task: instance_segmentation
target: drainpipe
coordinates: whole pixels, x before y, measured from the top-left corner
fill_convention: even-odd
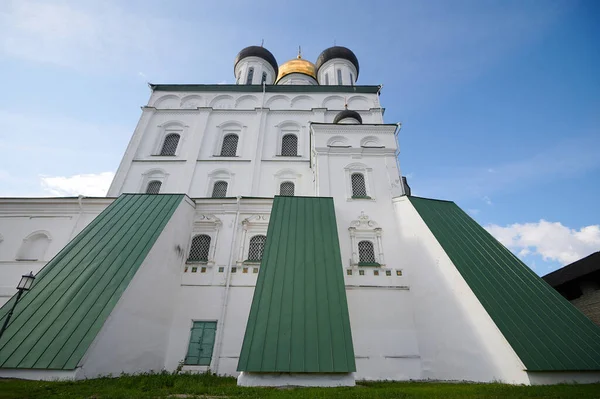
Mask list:
[[[217,326],[217,339],[215,345],[215,352],[217,356],[214,361],[214,372],[218,374],[222,347],[222,342],[224,334],[225,320],[227,313],[227,308],[229,292],[231,280],[231,268],[233,267],[234,259],[234,248],[235,240],[237,235],[240,212],[240,204],[241,196],[236,196],[236,202],[237,208],[230,247],[231,249],[228,267],[226,269],[226,282],[223,297],[223,304]]]

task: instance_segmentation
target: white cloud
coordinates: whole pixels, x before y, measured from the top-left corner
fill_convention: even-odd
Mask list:
[[[79,195],[92,196],[105,196],[114,177],[114,172],[103,172],[96,174],[84,174],[67,177],[63,176],[49,177],[40,176],[42,186],[45,192],[54,196],[75,196]]]
[[[573,262],[594,252],[600,250],[600,225],[592,225],[583,227],[578,230],[569,228],[558,222],[549,222],[543,219],[536,223],[514,224],[503,227],[496,225],[489,225],[485,228],[504,245],[520,256],[525,256],[531,254],[542,256],[545,261],[550,260],[557,261],[564,265]]]
[[[488,196],[485,196],[482,198],[484,202],[488,205],[492,205],[493,204],[491,200]]]

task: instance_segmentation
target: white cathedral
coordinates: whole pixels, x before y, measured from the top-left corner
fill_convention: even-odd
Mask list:
[[[600,330],[451,201],[412,197],[398,164],[400,123],[385,123],[379,85],[358,85],[359,61],[350,49],[338,46],[325,49],[314,63],[299,57],[280,65],[266,47],[250,46],[240,52],[234,62],[235,84],[150,84],[151,93],[106,197],[32,198],[0,198],[0,324],[0,376],[33,379],[74,379],[154,371],[210,372],[237,377],[240,386],[291,385],[323,386],[354,385],[356,380],[458,380],[528,384],[600,381]],[[17,283],[32,270],[35,276],[32,286],[17,291]]]

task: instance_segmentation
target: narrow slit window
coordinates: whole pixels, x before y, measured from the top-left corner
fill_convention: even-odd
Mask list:
[[[350,73],[350,82],[353,87],[354,85],[354,78],[352,73]]]
[[[281,156],[297,156],[298,150],[298,139],[296,135],[292,134],[286,134],[282,138]]]
[[[227,194],[228,183],[225,181],[218,181],[214,183],[212,194],[212,198],[225,198]]]
[[[295,186],[293,182],[284,182],[280,184],[280,190],[279,195],[284,196],[294,196],[295,192]]]
[[[342,85],[342,73],[341,69],[337,69],[337,83],[338,85]]]
[[[266,83],[267,79],[267,73],[265,72],[262,73],[261,84],[263,83]]]
[[[367,197],[367,195],[364,175],[361,173],[355,173],[351,175],[352,195],[353,197],[357,197],[359,198],[363,197]]]
[[[158,194],[160,191],[160,187],[161,189],[162,182],[157,180],[153,180],[148,183],[146,190],[146,194]]]
[[[266,239],[266,235],[257,235],[252,237],[249,244],[249,250],[248,259],[249,261],[258,262],[262,260]]]
[[[163,143],[160,153],[161,156],[170,156],[175,155],[178,145],[180,139],[180,135],[176,133],[171,133],[166,136]]]
[[[253,76],[254,72],[254,68],[252,67],[251,66],[248,70],[247,79],[246,84],[248,85],[252,84]]]
[[[236,156],[239,137],[235,134],[227,134],[223,139],[223,141],[220,156]]]
[[[192,243],[190,248],[189,255],[187,261],[190,262],[204,262],[208,261],[211,239],[209,235],[204,234],[200,235],[197,235],[192,239]]]
[[[365,240],[358,243],[359,257],[359,263],[374,263],[376,262],[375,258],[373,242]]]
[[[329,85],[329,76],[327,72],[325,75],[325,85]]]

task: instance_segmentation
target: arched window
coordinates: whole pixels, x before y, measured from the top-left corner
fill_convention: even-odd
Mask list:
[[[221,156],[228,156],[232,157],[237,155],[238,136],[236,134],[227,134],[223,139],[223,141],[221,151]]]
[[[342,85],[342,73],[341,69],[337,69],[337,83],[338,85]]]
[[[204,262],[208,261],[211,239],[210,235],[202,234],[201,235],[197,235],[193,238],[188,257],[187,262]]]
[[[351,175],[352,195],[354,197],[367,197],[364,174],[360,173],[354,173]]]
[[[267,74],[268,73],[264,72],[262,74],[261,84],[264,83],[266,83],[267,79]]]
[[[218,181],[214,183],[212,194],[212,198],[225,198],[227,193],[228,183],[225,181]]]
[[[146,194],[158,194],[160,191],[160,187],[161,189],[162,182],[157,180],[153,180],[148,183],[146,190]]]
[[[262,260],[266,239],[266,235],[257,235],[252,237],[249,244],[249,249],[248,260],[257,262]]]
[[[376,263],[373,243],[367,240],[358,242],[359,258],[359,263]]]
[[[43,260],[47,249],[50,242],[50,239],[47,234],[43,232],[39,232],[31,235],[24,240],[22,245],[18,252],[17,256],[17,260],[24,261],[34,261]]]
[[[254,72],[254,68],[252,67],[251,66],[248,70],[247,79],[246,84],[248,85],[252,84],[253,76]]]
[[[281,156],[297,156],[298,139],[296,135],[292,134],[286,134],[282,137]]]
[[[294,196],[295,186],[293,182],[282,182],[280,186],[280,190],[279,195],[284,196]]]
[[[325,85],[329,85],[329,76],[327,72],[325,75]]]
[[[176,133],[171,133],[166,136],[163,143],[160,154],[162,156],[168,156],[175,155],[178,145],[180,139],[180,135]]]

